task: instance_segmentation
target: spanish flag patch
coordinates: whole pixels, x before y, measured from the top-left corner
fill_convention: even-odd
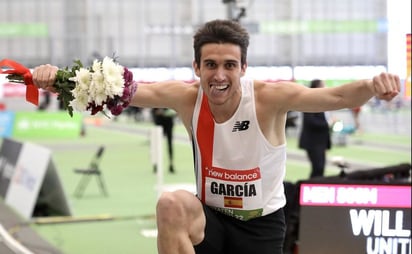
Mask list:
[[[225,196],[224,199],[224,207],[237,208],[243,208],[243,199],[240,197],[235,197]]]

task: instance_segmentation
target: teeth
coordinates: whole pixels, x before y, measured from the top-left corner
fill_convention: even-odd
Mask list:
[[[223,90],[227,88],[229,86],[227,85],[214,85],[214,88],[219,90]]]

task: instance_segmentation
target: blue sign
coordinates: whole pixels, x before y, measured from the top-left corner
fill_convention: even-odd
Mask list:
[[[0,111],[0,137],[11,137],[13,128],[13,123],[15,115],[13,112],[9,111]]]

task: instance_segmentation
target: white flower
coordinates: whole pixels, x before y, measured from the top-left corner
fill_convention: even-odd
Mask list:
[[[113,82],[106,81],[105,92],[110,98],[112,98],[117,95],[118,96],[122,96],[123,92],[124,84],[117,81]]]
[[[104,100],[105,100],[107,96],[103,98],[102,97],[101,93],[103,93],[106,89],[106,85],[105,83],[103,74],[99,71],[98,72],[94,72],[92,75],[92,81],[89,88],[89,102],[95,102],[97,106],[98,105],[101,105]]]
[[[78,93],[74,93],[74,95],[75,99],[70,102],[70,106],[71,106],[77,111],[81,112],[86,110],[89,103],[88,100],[88,94],[83,91],[82,91]],[[76,90],[75,88],[74,91]]]
[[[93,82],[101,84],[102,83],[104,83],[104,77],[102,72],[100,71],[102,70],[97,70],[99,71],[95,71],[91,74],[92,80]]]
[[[102,63],[98,60],[96,58],[93,62],[92,69],[94,72],[101,72],[102,67]]]
[[[76,76],[69,79],[70,80],[76,82],[76,87],[79,86],[80,86],[82,90],[88,90],[88,88],[91,82],[91,74],[89,70],[85,68],[80,68],[80,69],[75,71],[76,75]]]
[[[112,98],[117,95],[117,96],[121,96],[123,91],[124,84],[125,82],[123,76],[124,72],[124,68],[118,64],[113,61],[114,60],[108,57],[104,57],[102,65],[102,70],[105,82],[105,91],[108,96]]]
[[[81,112],[90,110],[92,115],[102,111],[106,108],[114,115],[119,115],[125,107],[129,105],[131,99],[130,92],[136,90],[137,84],[133,83],[131,91],[129,87],[125,90],[125,81],[124,76],[126,71],[128,82],[132,79],[132,75],[130,71],[117,63],[112,58],[106,57],[102,60],[94,60],[92,66],[84,67],[80,61],[75,61],[75,66],[70,69],[60,70],[58,72],[59,78],[63,80],[63,85],[59,84],[58,91],[64,104],[67,108],[71,116],[73,116],[73,110]],[[71,91],[69,92],[63,87],[70,87]],[[75,82],[74,87],[72,82]]]
[[[98,91],[100,92],[96,92],[95,96],[93,101],[94,101],[96,105],[101,105],[105,102],[106,102],[108,95],[103,91]]]

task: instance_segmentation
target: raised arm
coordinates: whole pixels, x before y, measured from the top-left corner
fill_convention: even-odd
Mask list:
[[[151,83],[139,83],[135,94],[131,102],[132,106],[145,107],[172,108],[178,111],[180,103],[185,101],[185,96],[190,96],[195,94],[195,88],[197,81],[191,84],[180,81],[170,80],[172,81],[166,81]],[[33,72],[33,81],[36,86],[43,89],[54,92],[53,84],[55,83],[58,67],[48,64],[44,65],[41,65],[35,68]]]
[[[140,83],[137,85],[137,89],[132,98],[129,105],[133,106],[151,108],[170,108],[175,110],[179,115],[187,126],[190,124],[193,107],[199,86],[198,81],[191,83],[180,81],[170,80],[172,81],[167,81],[151,83]],[[35,68],[33,72],[33,82],[38,87],[52,92],[56,92],[53,86],[55,84],[58,68],[48,64],[46,65],[41,65]]]
[[[189,83],[181,81],[163,81],[165,82],[147,83],[139,83],[137,90],[131,102],[131,105],[140,107],[153,108],[170,108],[175,110],[190,134],[191,120],[194,106],[199,86],[199,82]]]
[[[177,111],[181,111],[186,105],[184,104],[194,102],[195,97],[198,86],[196,82],[194,83],[188,83],[181,81],[172,80],[170,81],[166,81],[151,83],[139,83],[137,90],[131,102],[131,105],[140,107],[157,108],[169,108],[173,109]]]
[[[318,112],[334,110],[346,108],[353,108],[362,105],[374,96],[380,99],[389,101],[399,94],[400,90],[400,81],[399,76],[387,73],[383,73],[374,77],[370,80],[360,80],[330,88],[321,88],[311,89],[299,84],[291,82],[283,82],[272,87],[273,92],[266,94],[272,94],[279,103],[275,108],[284,112],[290,111],[313,112]]]

